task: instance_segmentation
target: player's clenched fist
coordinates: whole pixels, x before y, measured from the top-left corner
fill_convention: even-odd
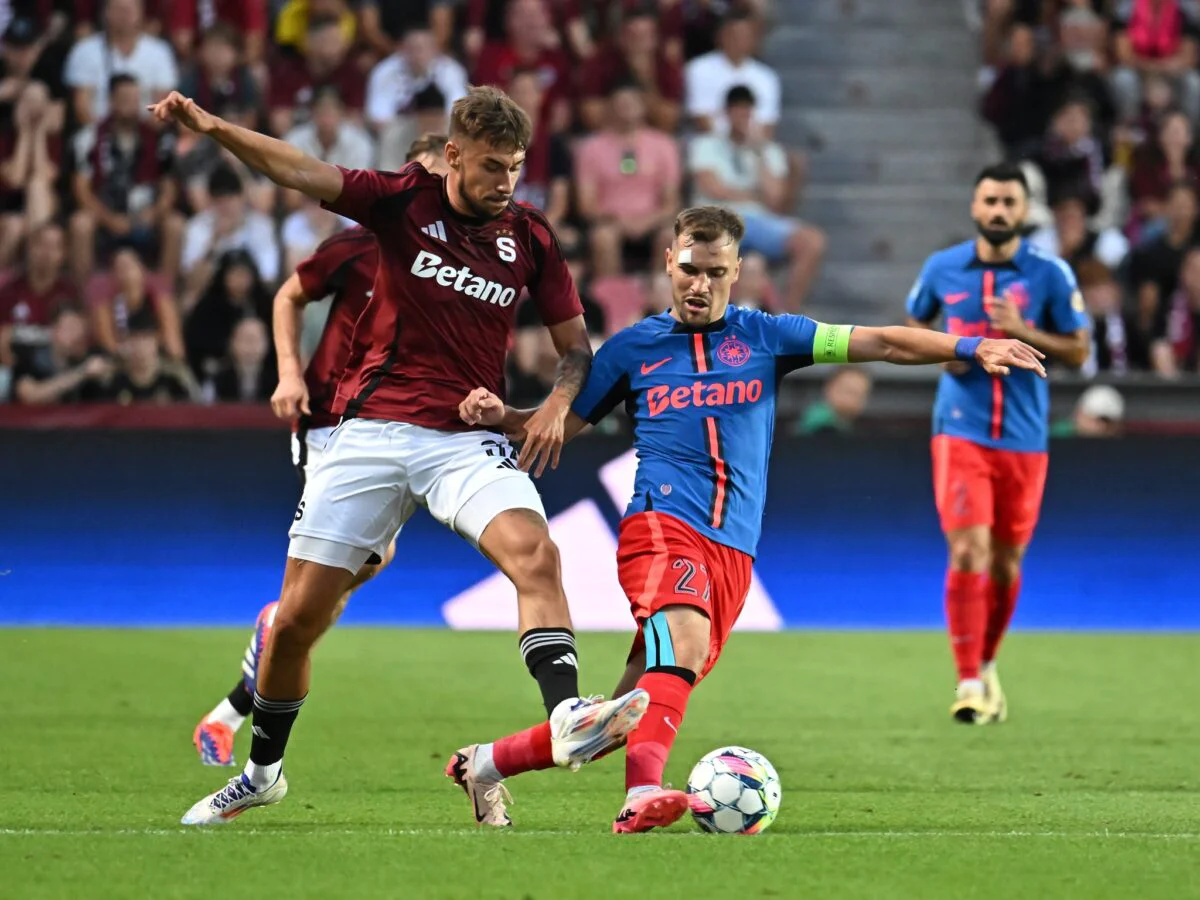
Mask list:
[[[496,427],[502,424],[505,412],[505,406],[502,400],[488,389],[480,387],[473,390],[459,405],[459,414],[464,423],[473,426]]]
[[[147,107],[153,117],[160,122],[177,121],[193,131],[206,134],[213,130],[218,119],[204,110],[190,98],[185,97],[177,91],[172,91],[164,99]]]
[[[280,376],[279,383],[271,398],[271,406],[276,416],[282,419],[296,419],[300,414],[311,415],[307,386],[303,377],[295,374],[285,374]]]
[[[1020,341],[1011,339],[983,339],[976,350],[975,358],[990,375],[1008,375],[1012,366],[1033,371],[1044,378],[1046,374],[1042,360],[1046,357],[1043,353]]]

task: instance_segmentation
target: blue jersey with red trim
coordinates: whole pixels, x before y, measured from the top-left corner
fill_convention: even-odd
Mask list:
[[[572,407],[576,414],[594,424],[623,402],[634,425],[634,445],[638,458],[634,495],[624,515],[653,510],[673,515],[714,541],[754,556],[760,534],[766,492],[767,466],[773,437],[777,386],[785,373],[812,364],[817,323],[803,316],[774,316],[730,305],[723,318],[702,329],[690,329],[665,312],[618,332],[597,351],[587,383]]]
[[[1065,261],[1044,253],[1023,240],[1011,262],[990,265],[979,260],[972,240],[933,254],[926,262],[907,299],[907,311],[913,318],[927,323],[944,314],[947,333],[971,337],[1006,338],[1006,334],[991,327],[987,310],[991,298],[1004,298],[1016,304],[1027,324],[1049,333],[1066,334],[1091,327],[1073,273]],[[978,364],[972,363],[964,374],[942,374],[933,414],[933,433],[961,437],[988,447],[1020,451],[1045,451],[1048,438],[1049,388],[1045,380],[1026,370],[1013,369],[1008,377],[989,376]]]

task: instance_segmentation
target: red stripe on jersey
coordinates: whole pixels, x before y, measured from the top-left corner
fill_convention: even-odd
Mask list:
[[[716,528],[722,527],[725,513],[725,506],[727,486],[727,467],[722,455],[719,432],[716,419],[712,417],[705,417],[706,440],[709,454],[713,460],[715,476],[715,488],[711,514],[711,527]]]
[[[1002,381],[1000,376],[993,376],[992,389],[991,438],[998,441],[1002,437],[1003,421],[1004,390]],[[995,292],[995,273],[991,270],[984,270],[983,275],[983,297],[985,314],[990,315],[991,305]]]
[[[698,332],[693,334],[693,353],[697,373],[702,374],[708,373],[709,369],[706,358],[704,335]]]

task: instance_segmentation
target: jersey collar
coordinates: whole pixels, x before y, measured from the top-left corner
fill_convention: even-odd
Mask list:
[[[1028,241],[1023,239],[1019,244],[1017,252],[1011,260],[1000,263],[988,263],[979,259],[977,252],[973,249],[971,258],[967,265],[967,269],[987,269],[998,270],[1005,269],[1020,272],[1024,271],[1024,265],[1029,257]]]
[[[669,310],[662,314],[672,326],[671,333],[709,333],[723,330],[727,325],[727,313],[719,319],[698,328],[688,326],[682,322],[674,318]]]

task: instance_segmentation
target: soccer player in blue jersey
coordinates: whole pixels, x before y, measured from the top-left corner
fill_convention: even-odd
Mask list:
[[[941,378],[934,407],[932,453],[936,504],[950,552],[944,606],[959,679],[951,713],[958,722],[983,724],[1006,719],[1007,707],[995,666],[996,652],[1015,608],[1021,581],[1021,563],[1038,519],[1047,469],[1049,393],[1046,381],[1024,370],[1002,379],[974,363],[954,363]],[[906,301],[911,324],[927,327],[944,315],[946,332],[960,337],[1015,338],[1068,366],[1080,367],[1090,351],[1089,321],[1070,266],[1021,239],[1019,232],[1027,213],[1027,185],[1018,165],[1002,164],[983,169],[977,179],[971,211],[978,237],[930,256]]]
[[[728,305],[731,286],[737,280],[744,224],[736,214],[719,207],[697,207],[680,213],[665,264],[673,286],[673,308],[616,334],[597,351],[591,373],[564,424],[567,439],[623,403],[633,419],[638,463],[634,494],[619,529],[618,574],[638,628],[624,683],[633,681],[650,693],[650,707],[628,739],[626,771],[627,798],[612,828],[616,833],[639,832],[671,824],[687,811],[686,793],[662,788],[663,771],[693,687],[713,668],[741,611],[750,586],[752,563],[760,533],[779,379],[790,371],[816,363],[884,361],[911,365],[969,359],[995,375],[1008,375],[1012,366],[1043,374],[1039,353],[1019,341],[956,337],[909,327],[872,328],[822,324],[798,315],[775,316]],[[485,389],[476,389],[459,406],[467,424],[490,424],[518,436],[533,410],[514,411]],[[494,767],[471,774],[497,782],[524,769]],[[519,464],[528,467],[540,450],[535,442],[525,442]],[[492,758],[477,746],[458,751],[462,757]]]

